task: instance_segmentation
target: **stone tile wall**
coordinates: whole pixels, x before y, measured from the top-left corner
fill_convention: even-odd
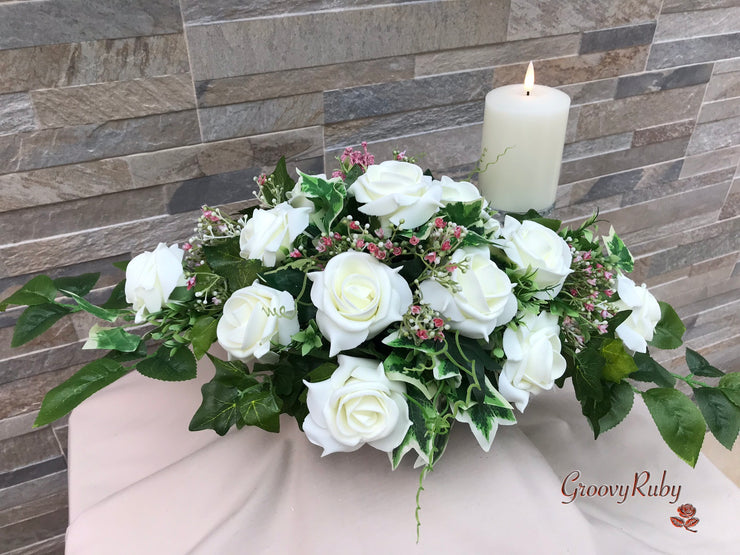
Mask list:
[[[342,148],[367,140],[373,153],[384,158],[397,146],[423,156],[422,164],[455,176],[465,175],[478,157],[484,95],[491,87],[522,81],[527,62],[535,60],[538,82],[564,89],[573,98],[556,215],[571,222],[587,216],[597,207],[621,232],[637,256],[637,277],[677,308],[687,323],[689,344],[726,369],[740,370],[740,10],[737,0],[625,0],[621,2],[506,0],[395,1],[391,0],[38,0],[0,1],[0,296],[5,296],[38,272],[59,276],[92,271],[103,273],[98,298],[122,275],[110,265],[163,241],[188,237],[194,212],[204,202],[232,205],[251,197],[254,177],[285,153],[290,165],[311,172],[331,169]],[[44,392],[85,364],[92,355],[79,349],[91,322],[81,315],[20,349],[10,350],[11,327],[19,311],[0,312],[0,553],[62,553],[66,517],[66,423],[34,430],[30,427]],[[666,364],[677,367],[681,361],[667,355]]]

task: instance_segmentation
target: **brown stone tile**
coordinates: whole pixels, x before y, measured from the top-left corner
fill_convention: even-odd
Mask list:
[[[729,192],[722,205],[719,218],[724,219],[732,218],[740,215],[740,177],[734,180]]]
[[[12,550],[19,548],[23,548],[32,544],[58,536],[66,531],[68,523],[68,509],[65,507],[60,509],[0,528],[0,533],[2,534],[4,546]]]
[[[695,121],[690,119],[652,127],[639,129],[634,132],[632,146],[637,147],[659,142],[666,141],[688,136],[693,132]]]
[[[661,13],[665,14],[674,13],[687,12],[697,10],[705,10],[710,9],[736,6],[738,0],[664,0]]]
[[[710,80],[707,89],[704,101],[708,102],[738,97],[740,97],[740,70],[729,72],[718,73],[715,65],[715,71]]]
[[[615,94],[618,81],[617,77],[598,80],[559,86],[558,88],[567,94],[571,97],[571,107],[594,102],[613,99]]]
[[[638,46],[619,50],[551,59],[539,60],[534,64],[535,74],[535,82],[553,87],[569,84],[599,80],[642,71],[647,58],[649,46]],[[495,67],[493,85],[497,87],[508,84],[522,83],[529,62],[525,63]]]
[[[695,119],[700,107],[704,91],[704,85],[670,90],[611,101],[585,105],[581,109],[577,136],[579,140],[624,132],[640,128],[649,127],[687,119]]]
[[[67,507],[67,491],[58,491],[47,496],[32,500],[27,503],[13,507],[0,511],[0,530],[7,525],[25,520],[32,517],[62,509]]]
[[[42,350],[51,347],[66,344],[77,340],[77,336],[69,316],[61,319],[42,335],[21,346],[12,349],[10,345],[13,332],[13,328],[6,327],[0,328],[0,360],[14,356],[20,356],[38,350]]]
[[[45,373],[0,385],[0,419],[39,409],[42,400],[45,394],[75,373],[80,367],[72,367]]]
[[[673,13],[664,12],[658,20],[658,24],[655,33],[654,42],[663,42],[700,36],[727,34],[740,31],[740,6],[719,7],[714,9],[699,10]]]
[[[726,168],[735,168],[740,160],[740,145],[731,147],[705,153],[694,156],[687,156],[681,173],[681,177],[687,177]]]
[[[31,94],[38,119],[43,128],[80,125],[180,111],[195,108],[194,88],[188,73],[176,75],[150,78],[34,91]]]
[[[727,118],[733,118],[740,117],[740,96],[738,97],[712,102],[707,102],[703,103],[699,115],[697,122],[702,123],[719,120]]]
[[[0,135],[0,174],[17,171],[19,161],[21,140],[19,136],[15,134],[11,135]],[[0,209],[2,209],[2,203],[0,203]]]
[[[206,107],[240,103],[358,86],[375,83],[388,82],[412,78],[414,74],[414,58],[410,57],[395,57],[297,69],[286,72],[275,72],[226,78],[195,83],[199,107]]]
[[[560,34],[636,24],[657,19],[662,2],[658,0],[626,0],[617,4],[605,4],[593,2],[589,0],[577,0],[565,3],[541,2],[532,2],[528,0],[512,0],[507,40]]]
[[[65,555],[65,534],[61,534],[59,535],[27,546],[14,551],[11,555]]]
[[[62,454],[53,432],[49,426],[36,430],[30,430],[24,434],[0,441],[0,478],[12,471],[51,459],[57,458]],[[9,486],[0,481],[0,489]]]
[[[67,472],[66,470],[28,481],[2,490],[0,497],[0,511],[23,505],[59,492],[67,492]]]
[[[421,76],[448,73],[480,68],[484,68],[529,62],[531,60],[539,60],[577,55],[580,43],[580,34],[569,34],[552,37],[541,37],[518,41],[511,41],[495,44],[420,54],[415,56],[415,76]]]
[[[10,50],[0,50],[0,74],[4,75],[0,83],[0,92],[14,92],[113,81],[117,81],[189,72],[189,65],[183,33],[174,34],[37,46]]]

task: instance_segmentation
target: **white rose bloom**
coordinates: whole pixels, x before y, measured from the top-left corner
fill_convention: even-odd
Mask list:
[[[476,186],[468,182],[457,182],[446,176],[443,176],[440,181],[434,181],[442,187],[441,203],[445,205],[452,202],[473,202],[481,199],[481,195]]]
[[[256,209],[240,233],[240,255],[247,259],[259,259],[267,267],[272,267],[285,259],[295,238],[306,229],[309,224],[310,208],[293,208],[286,201],[269,210]]]
[[[322,272],[313,272],[307,276],[313,281],[311,292],[311,300],[318,310],[316,320],[321,332],[330,342],[330,357],[342,351],[356,347],[369,338],[373,337],[393,322],[400,321],[412,301],[412,293],[408,284],[397,272],[366,253],[350,251],[332,257]]]
[[[514,403],[521,413],[525,410],[531,394],[536,395],[542,391],[551,389],[556,379],[563,375],[566,369],[566,362],[561,353],[561,345],[559,337],[560,330],[557,317],[549,312],[542,312],[538,315],[527,313],[516,329],[509,328],[504,331],[503,346],[506,358],[498,383],[499,392],[509,401]]]
[[[308,387],[307,404],[309,412],[302,426],[309,441],[324,448],[322,456],[336,452],[349,452],[357,450],[366,443],[381,451],[390,452],[402,442],[411,424],[408,414],[408,408],[404,395],[406,390],[404,383],[390,380],[385,375],[382,361],[338,355],[339,366],[328,380],[316,383],[303,382]]]
[[[252,285],[238,290],[231,295],[224,305],[222,315],[217,325],[217,338],[219,343],[228,353],[230,357],[247,362],[254,360],[269,362],[276,360],[277,355],[270,350],[272,341],[281,345],[289,344],[292,336],[299,331],[299,327],[294,299],[289,293],[271,288],[255,281]]]
[[[623,342],[627,348],[637,352],[645,353],[647,349],[647,342],[652,340],[655,328],[661,317],[660,307],[656,299],[647,289],[644,283],[640,288],[630,279],[620,274],[617,278],[617,289],[620,299],[615,305],[619,311],[630,309],[633,311],[626,320],[616,328],[615,333]]]
[[[131,303],[136,312],[135,323],[145,322],[145,315],[159,312],[175,288],[186,284],[182,264],[184,252],[176,245],[168,247],[164,243],[160,243],[155,250],[142,253],[133,258],[127,267],[125,288],[126,302]]]
[[[539,299],[552,299],[560,292],[565,279],[571,271],[572,255],[566,242],[556,233],[550,229],[530,220],[526,220],[522,223],[507,215],[504,221],[504,226],[501,231],[505,242],[503,246],[506,254],[520,269],[525,270],[531,269],[536,272],[533,278],[534,285],[541,290],[534,296]]]
[[[411,229],[425,223],[441,206],[442,187],[429,176],[424,175],[421,168],[411,163],[389,160],[377,165],[368,166],[367,171],[349,187],[348,192],[353,195],[361,205],[359,209],[362,213],[379,217],[384,226],[389,222],[403,229]]]
[[[451,263],[461,264],[467,257],[468,269],[464,272],[459,268],[451,272],[451,277],[462,289],[454,293],[436,281],[430,280],[423,281],[420,286],[423,301],[442,314],[452,329],[459,330],[461,334],[468,337],[488,340],[489,336],[496,327],[507,323],[515,316],[517,309],[517,300],[513,292],[513,286],[507,275],[491,261],[488,249],[484,247],[477,248],[460,248],[452,256]]]

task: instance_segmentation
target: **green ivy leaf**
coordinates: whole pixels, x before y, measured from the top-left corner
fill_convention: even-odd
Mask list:
[[[634,260],[631,254],[622,240],[617,236],[613,227],[611,227],[608,236],[604,237],[604,240],[607,252],[615,265],[625,273],[629,273],[633,271],[634,267]]]
[[[4,300],[0,302],[0,311],[5,311],[9,305],[30,306],[51,303],[55,298],[57,293],[57,289],[52,279],[45,275],[39,275],[30,280],[17,291]]]
[[[599,427],[601,433],[605,432],[621,423],[631,410],[634,402],[634,393],[631,386],[626,381],[614,384],[610,384],[608,388],[608,393],[610,401],[610,411],[599,419]]]
[[[123,260],[121,261],[113,262],[112,265],[118,269],[124,272],[126,271],[127,267],[130,262],[130,260]]]
[[[225,435],[233,425],[237,423],[238,416],[237,403],[239,391],[236,387],[229,386],[215,378],[201,387],[202,402],[193,416],[189,425],[189,431],[196,431],[212,429],[220,436]]]
[[[260,277],[265,284],[275,289],[288,292],[295,300],[304,288],[304,282],[308,279],[305,273],[292,268],[280,268],[280,269],[262,273]]]
[[[559,220],[542,217],[535,209],[531,209],[524,214],[516,214],[514,213],[508,214],[520,222],[527,220],[531,220],[557,233],[558,233],[563,223]]]
[[[170,348],[163,345],[156,351],[154,355],[147,357],[136,364],[136,369],[143,375],[155,379],[165,381],[183,381],[194,379],[197,374],[197,367],[196,360],[192,352],[188,348],[184,347],[178,348],[172,355]]]
[[[665,302],[659,301],[661,312],[661,317],[654,331],[653,339],[647,343],[650,345],[662,349],[675,349],[683,344],[682,338],[686,329],[683,323],[673,308]]]
[[[217,339],[217,330],[218,320],[208,315],[203,315],[196,320],[192,327],[189,335],[194,355],[199,361],[208,351],[211,346]]]
[[[95,325],[90,329],[88,342],[83,347],[83,349],[105,349],[128,353],[137,352],[142,340],[142,338],[127,331],[120,327],[112,328],[105,328]]]
[[[692,467],[696,464],[705,434],[706,424],[699,409],[683,394],[676,389],[662,388],[652,388],[643,393],[643,398],[660,433],[665,442],[678,456]]]
[[[340,181],[328,181],[319,177],[307,175],[299,172],[302,179],[301,190],[313,201],[317,211],[323,211],[323,216],[320,222],[321,231],[326,232],[330,231],[334,220],[344,207],[344,200],[347,195],[344,183]]]
[[[100,273],[88,273],[82,275],[71,277],[63,277],[53,280],[55,287],[59,290],[69,291],[81,297],[88,294],[93,288],[97,282],[100,276]]]
[[[13,337],[11,343],[11,347],[17,347],[30,341],[45,332],[55,323],[64,316],[76,311],[75,307],[53,303],[39,304],[30,306],[20,315],[14,329]]]
[[[280,400],[276,398],[273,392],[269,390],[257,390],[253,388],[242,392],[237,403],[237,406],[243,421],[246,425],[256,426],[270,432],[279,432],[280,428],[279,417],[281,411],[280,406]]]
[[[605,365],[602,371],[603,378],[612,382],[618,383],[623,379],[638,369],[633,357],[626,352],[623,342],[619,339],[609,339],[604,342],[601,352],[605,360]]]
[[[729,400],[735,405],[740,407],[740,372],[727,373],[719,380],[718,387]]]
[[[695,400],[710,430],[717,440],[727,449],[731,451],[740,431],[740,407],[736,406],[718,389],[707,387],[701,387],[693,389]]]
[[[412,385],[422,393],[426,398],[431,400],[434,394],[434,389],[430,389],[426,380],[422,379],[422,373],[414,368],[409,368],[408,364],[404,358],[393,352],[383,361],[384,369],[386,375],[389,379],[406,383]]]
[[[446,221],[453,222],[460,226],[470,227],[480,220],[483,203],[482,199],[470,202],[450,202],[439,210],[439,216],[443,217]]]
[[[438,414],[431,402],[420,392],[414,388],[407,390],[406,394],[408,401],[409,417],[411,425],[400,445],[391,452],[391,463],[393,469],[397,468],[405,454],[413,450],[426,462],[434,458],[434,434],[430,431],[434,429]]]
[[[676,382],[676,378],[656,361],[647,353],[634,353],[633,358],[639,370],[630,374],[630,378],[638,381],[647,382],[652,382],[659,386],[667,388],[673,388]]]
[[[220,242],[216,244],[203,246],[203,251],[206,262],[215,273],[225,278],[231,291],[235,291],[252,284],[257,277],[259,272],[263,269],[259,260],[247,260],[240,256],[239,238],[235,237]]]
[[[272,185],[266,184],[263,187],[264,197],[274,206],[287,200],[287,192],[291,191],[295,185],[295,181],[290,176],[288,172],[285,158],[283,155],[278,162],[275,169],[272,174]]]
[[[686,358],[687,364],[691,373],[697,376],[710,377],[720,377],[724,376],[724,372],[714,367],[703,357],[697,352],[689,348],[686,348]]]
[[[47,393],[43,400],[39,413],[33,427],[43,426],[60,418],[68,413],[86,399],[96,392],[112,383],[123,376],[129,371],[118,362],[104,357],[84,366],[71,377]]]
[[[130,303],[127,302],[125,292],[125,286],[126,280],[123,280],[114,287],[107,301],[100,306],[101,308],[110,310],[125,309],[129,307]]]

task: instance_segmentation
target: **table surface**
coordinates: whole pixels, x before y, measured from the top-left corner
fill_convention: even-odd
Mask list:
[[[67,554],[298,553],[490,553],[495,549],[504,553],[555,552],[572,553],[732,553],[740,543],[740,529],[737,525],[740,489],[702,455],[694,470],[680,460],[665,446],[640,399],[624,422],[595,441],[570,389],[555,390],[532,399],[517,426],[500,427],[490,453],[482,453],[466,425],[455,425],[446,454],[425,481],[421,501],[421,540],[416,544],[415,499],[419,474],[410,456],[393,472],[385,454],[365,446],[357,452],[320,457],[321,449],[309,443],[292,420],[284,417],[280,435],[249,427],[220,437],[210,431],[188,433],[187,424],[200,402],[200,385],[212,377],[212,366],[201,362],[198,380],[181,383],[160,383],[134,373],[98,393],[75,410],[70,419],[69,444],[70,525],[67,534]],[[685,502],[697,507],[695,533],[672,525],[670,519]],[[583,496],[570,497],[578,482],[584,483]]]

